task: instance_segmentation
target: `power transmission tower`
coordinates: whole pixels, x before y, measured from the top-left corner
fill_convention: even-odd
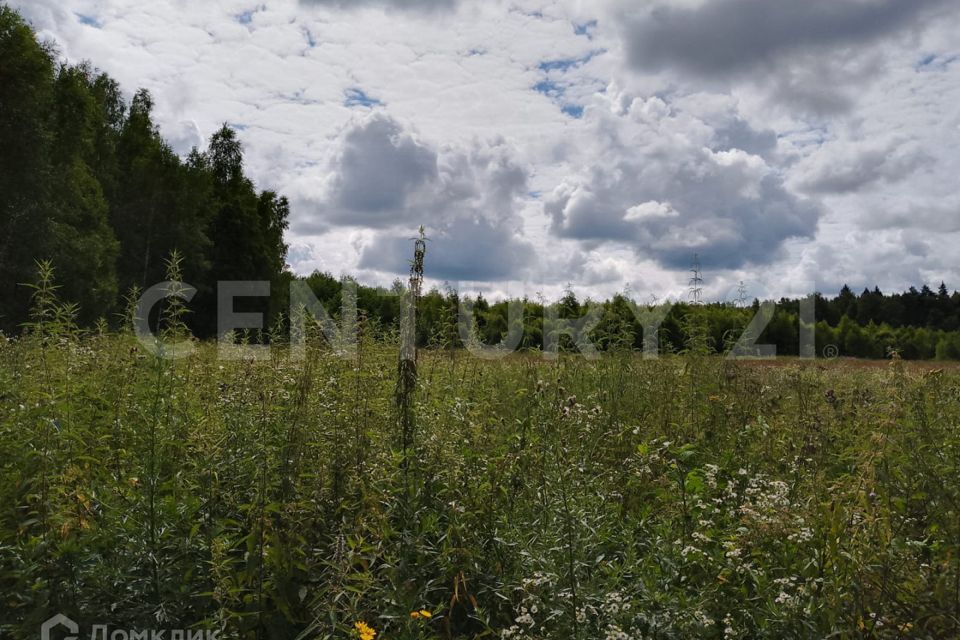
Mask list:
[[[691,303],[698,305],[702,303],[703,280],[701,271],[701,267],[698,254],[695,254],[693,264],[691,268],[692,277],[689,282],[689,292]]]
[[[747,290],[745,284],[741,279],[738,286],[738,290],[737,307],[745,307],[747,302],[746,298],[746,294]]]

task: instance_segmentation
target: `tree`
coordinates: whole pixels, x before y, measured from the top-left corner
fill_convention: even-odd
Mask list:
[[[10,331],[25,318],[29,302],[29,291],[18,284],[33,281],[36,260],[45,254],[45,222],[49,212],[47,190],[51,171],[49,163],[49,112],[53,97],[54,67],[51,50],[38,43],[30,27],[11,9],[0,5],[0,122],[0,258],[0,326]]]
[[[936,360],[960,360],[960,337],[956,334],[947,334],[942,337],[937,344],[936,351]]]
[[[80,302],[80,319],[87,322],[105,315],[113,309],[118,297],[116,266],[118,244],[108,220],[108,205],[99,181],[91,166],[95,158],[96,141],[100,110],[92,90],[91,71],[87,65],[77,67],[61,66],[55,82],[52,133],[52,170],[48,220],[49,246],[47,253],[57,269],[64,299]]]
[[[213,331],[216,300],[213,293],[218,280],[269,280],[278,294],[267,307],[274,316],[283,308],[287,281],[285,236],[290,210],[287,199],[272,191],[259,192],[244,175],[242,147],[234,131],[225,126],[215,134],[206,153],[195,150],[183,162],[164,141],[152,119],[153,100],[148,91],[138,90],[127,109],[118,83],[88,64],[55,66],[51,50],[38,43],[33,32],[15,11],[0,5],[0,196],[0,325],[10,331],[27,318],[29,290],[16,284],[32,281],[37,260],[50,258],[57,268],[62,298],[79,304],[82,324],[117,308],[120,294],[135,285],[145,289],[165,279],[164,262],[174,249],[184,256],[182,267],[185,280],[198,289],[194,329],[207,336]]]
[[[873,356],[872,344],[862,328],[857,324],[853,323],[843,338],[843,353],[848,356],[863,358],[869,358]]]
[[[58,280],[62,285],[62,295],[65,300],[80,301],[80,320],[87,323],[104,316],[114,308],[118,298],[118,290],[115,263],[118,252],[118,244],[107,221],[107,204],[99,184],[88,166],[77,158],[70,162],[59,164],[59,178],[52,203],[56,210],[49,222],[50,245],[49,255],[58,270]]]
[[[861,325],[865,325],[871,322],[877,322],[881,321],[882,308],[883,304],[883,295],[877,287],[872,292],[865,288],[857,302],[856,309],[856,318]]]
[[[856,297],[850,288],[845,283],[834,302],[836,312],[835,314],[837,317],[847,315],[851,317],[856,317]]]

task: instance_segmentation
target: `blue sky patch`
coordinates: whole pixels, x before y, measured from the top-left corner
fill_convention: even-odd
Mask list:
[[[583,116],[584,108],[582,105],[564,101],[567,90],[573,83],[567,78],[573,78],[566,75],[569,70],[578,68],[596,56],[605,53],[604,49],[592,51],[583,56],[578,57],[541,61],[537,67],[546,77],[532,86],[533,90],[555,101],[565,115],[578,119]],[[580,84],[591,84],[590,80],[580,79]]]
[[[543,80],[534,85],[533,88],[537,92],[552,98],[558,98],[563,96],[566,89],[556,82],[548,79],[547,80]]]
[[[592,39],[592,35],[591,31],[598,25],[598,20],[591,20],[584,23],[574,24],[574,34],[580,36],[585,36],[589,39]]]
[[[79,13],[75,13],[76,16],[81,23],[85,25],[93,27],[98,29],[102,27],[102,23],[94,16]]]
[[[915,71],[922,72],[945,71],[951,64],[957,60],[960,56],[956,55],[945,57],[938,54],[927,54],[920,59],[914,66]]]
[[[345,91],[345,98],[344,105],[350,108],[357,107],[371,108],[377,106],[383,106],[383,102],[370,96],[361,89],[357,88],[352,88]]]
[[[593,58],[606,52],[602,49],[593,51],[584,56],[577,58],[560,59],[541,62],[538,66],[540,70],[545,72],[556,71],[564,71],[581,66],[589,61]]]
[[[234,15],[234,19],[242,25],[250,25],[252,22],[253,16],[258,12],[267,10],[266,9],[265,5],[260,5],[252,9]]]

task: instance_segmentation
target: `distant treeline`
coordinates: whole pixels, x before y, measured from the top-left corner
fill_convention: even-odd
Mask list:
[[[285,277],[286,246],[282,240],[288,217],[288,201],[270,191],[259,192],[244,174],[242,150],[234,132],[226,126],[213,135],[206,151],[195,150],[183,161],[161,137],[151,117],[152,101],[149,93],[141,89],[127,105],[116,81],[86,65],[57,64],[55,52],[38,42],[33,31],[14,10],[0,5],[0,329],[13,333],[28,318],[31,290],[22,284],[36,281],[37,259],[49,260],[55,265],[60,298],[78,303],[81,324],[88,324],[101,316],[112,320],[123,307],[123,297],[134,287],[145,288],[165,280],[165,260],[175,248],[182,254],[185,279],[198,289],[191,321],[200,336],[214,332],[215,283],[220,280],[266,280],[277,283]]]
[[[143,89],[127,104],[116,81],[86,65],[57,64],[55,52],[38,42],[33,31],[14,10],[0,6],[0,330],[15,334],[29,319],[31,289],[24,284],[37,281],[37,260],[50,260],[56,269],[59,298],[78,303],[78,323],[88,326],[101,317],[116,325],[131,290],[146,288],[166,280],[166,260],[175,250],[183,257],[182,278],[197,289],[188,322],[195,335],[206,338],[216,334],[216,282],[234,280],[270,281],[274,295],[268,300],[246,299],[237,303],[238,311],[261,311],[267,326],[283,326],[292,275],[285,265],[287,248],[283,240],[289,213],[288,200],[271,191],[258,191],[244,173],[242,149],[234,131],[225,125],[212,137],[206,150],[195,150],[182,160],[161,137],[151,117],[152,99]],[[836,298],[816,297],[817,351],[833,346],[841,355],[881,358],[896,350],[905,358],[960,359],[960,295],[942,284],[936,292],[926,287],[892,295],[866,290],[858,296],[845,286]],[[728,348],[750,322],[758,303],[750,309],[720,304],[674,306],[659,331],[663,351],[680,351],[694,345],[719,352]],[[568,293],[554,308],[558,318],[578,318],[599,305],[603,314],[590,336],[598,348],[643,347],[642,329],[627,298],[620,296],[592,305]],[[459,300],[458,292],[432,290],[422,297],[418,319],[418,340],[424,345],[446,348],[463,346],[457,323]],[[400,314],[399,280],[394,291],[358,286],[358,302],[368,326],[382,332],[394,331]],[[781,300],[759,342],[775,345],[782,356],[799,352],[799,300]],[[476,337],[489,344],[497,343],[511,331],[508,301],[489,302],[480,297],[473,300]],[[544,323],[544,301],[520,300],[523,313],[512,333],[522,335],[518,349],[539,349],[555,327]],[[339,309],[342,282],[328,274],[316,273],[304,279],[329,310]],[[572,341],[564,335],[560,347],[573,349]]]
[[[819,294],[814,295],[817,357],[837,355],[866,358],[886,358],[895,350],[904,359],[960,359],[960,293],[949,294],[942,283],[936,293],[927,287],[887,296],[876,290],[856,295],[845,285],[837,297],[829,299]],[[417,327],[418,341],[421,345],[444,348],[462,348],[462,330],[458,322],[459,308],[472,309],[475,336],[488,345],[498,344],[512,332],[523,335],[517,348],[524,350],[543,349],[546,334],[559,329],[544,318],[573,319],[584,318],[592,308],[600,319],[588,335],[597,349],[627,348],[639,350],[643,348],[643,327],[636,315],[651,308],[632,302],[622,294],[605,301],[580,300],[569,291],[556,303],[524,298],[512,303],[523,312],[512,319],[520,325],[511,327],[510,300],[491,302],[479,296],[462,300],[457,291],[434,289],[424,294],[418,306]],[[730,349],[760,310],[759,300],[746,307],[717,303],[694,305],[680,302],[671,306],[658,331],[660,351],[666,353],[696,348],[722,353]],[[800,355],[800,299],[783,299],[776,303],[774,314],[756,343],[776,345],[778,355]],[[379,328],[396,327],[400,315],[399,280],[391,291],[357,285],[357,304],[362,316]],[[316,272],[304,280],[330,313],[340,309],[343,283],[330,274]],[[568,335],[557,337],[561,350],[576,349]],[[426,268],[429,273],[429,249]]]

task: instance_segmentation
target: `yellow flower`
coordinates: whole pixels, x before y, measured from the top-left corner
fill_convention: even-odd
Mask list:
[[[361,620],[355,623],[354,627],[360,639],[361,640],[374,640],[376,633],[374,629]]]
[[[431,612],[427,610],[420,610],[419,613],[421,617],[428,619],[430,619],[432,616]]]
[[[410,617],[413,619],[418,619],[420,616],[420,612],[418,611],[414,611],[410,612]]]

